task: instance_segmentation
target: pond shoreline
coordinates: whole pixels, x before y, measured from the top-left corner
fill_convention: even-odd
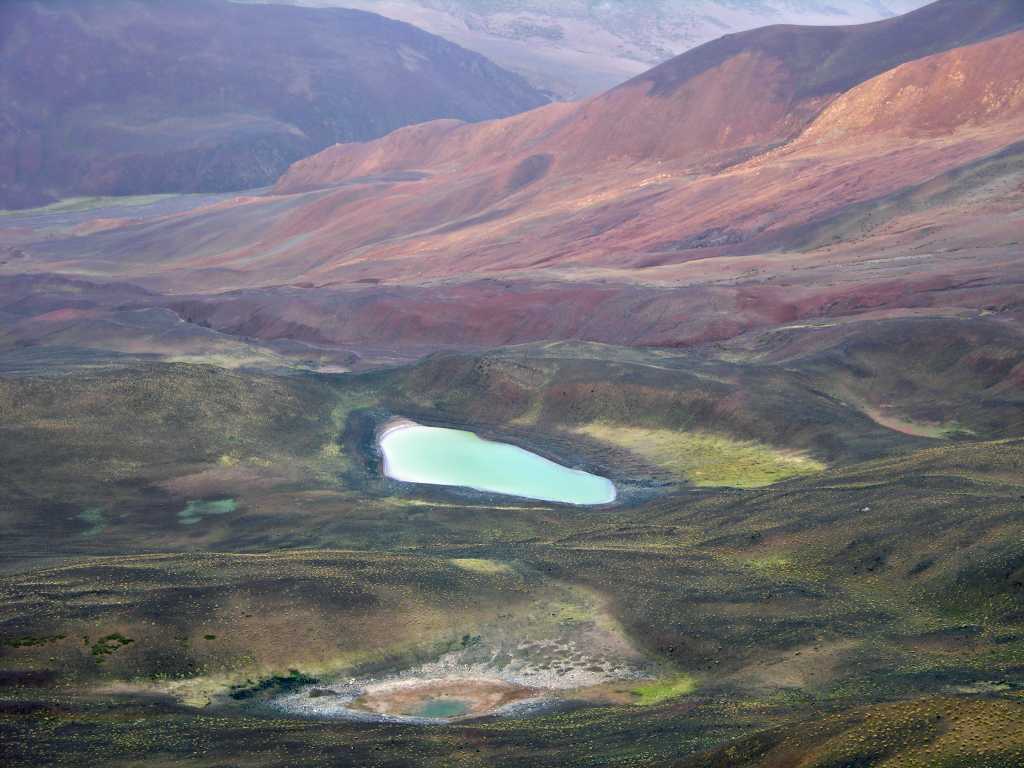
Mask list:
[[[392,417],[375,429],[375,448],[381,458],[383,475],[391,480],[404,483],[466,489],[493,495],[580,507],[598,507],[611,505],[619,501],[619,492],[613,479],[568,465],[513,443],[488,439],[474,431],[424,425],[403,417]]]

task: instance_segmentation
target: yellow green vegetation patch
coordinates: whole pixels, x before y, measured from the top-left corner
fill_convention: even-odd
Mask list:
[[[452,564],[461,569],[477,573],[496,575],[511,573],[512,569],[509,565],[496,561],[487,559],[467,558],[459,558],[451,560]]]
[[[577,429],[577,433],[630,451],[660,467],[699,486],[749,488],[763,487],[789,478],[813,474],[825,470],[825,465],[799,453],[783,451],[763,444],[707,433],[619,426],[605,423],[594,423]]]
[[[777,571],[789,569],[793,564],[791,559],[787,557],[779,555],[768,556],[751,559],[746,561],[749,566],[754,569],[760,571]]]
[[[697,682],[691,675],[685,675],[644,683],[630,690],[634,698],[634,703],[641,706],[653,706],[675,698],[691,694],[697,689]]]

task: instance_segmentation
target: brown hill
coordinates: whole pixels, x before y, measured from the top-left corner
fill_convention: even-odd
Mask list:
[[[1024,28],[1024,6],[1013,0],[943,0],[906,15],[875,23],[845,27],[773,26],[725,37],[688,52],[572,110],[559,106],[504,125],[505,130],[485,126],[469,129],[418,126],[413,134],[396,136],[375,147],[335,147],[286,174],[277,191],[293,190],[299,173],[306,188],[351,178],[345,158],[352,151],[360,161],[369,156],[388,158],[383,169],[443,167],[458,155],[476,167],[494,157],[478,145],[491,141],[511,153],[531,145],[534,152],[550,153],[563,170],[584,170],[608,161],[684,161],[705,168],[720,166],[795,138],[839,93],[903,63]],[[360,176],[380,172],[380,166],[358,165]]]

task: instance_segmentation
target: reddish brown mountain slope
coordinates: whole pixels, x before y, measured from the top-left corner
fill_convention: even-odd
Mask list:
[[[575,104],[555,103],[530,112],[497,121],[469,125],[455,120],[434,121],[398,130],[376,141],[359,144],[340,144],[293,164],[276,184],[275,193],[287,193],[328,187],[342,182],[406,171],[429,169],[436,173],[449,173],[475,168],[486,168],[490,165],[517,158],[530,147],[544,141],[552,129],[578,110]]]
[[[999,38],[986,44],[974,45],[899,66],[845,93],[829,106],[804,133],[797,144],[847,141],[897,136],[916,137],[950,135],[966,127],[998,124],[1005,121],[1017,122],[1024,114],[1024,32]]]
[[[676,265],[711,256],[779,248],[793,232],[846,206],[889,194],[985,156],[1021,139],[1020,98],[1022,32],[910,63],[851,90],[792,143],[715,173],[695,174],[686,162],[606,162],[586,171],[566,172],[544,141],[566,121],[564,104],[481,126],[458,126],[449,122],[406,129],[377,142],[329,152],[299,164],[278,186],[281,193],[317,186],[317,167],[347,175],[348,183],[313,195],[248,199],[136,229],[114,230],[52,247],[57,255],[90,260],[88,248],[105,261],[117,263],[118,273],[153,279],[155,263],[161,285],[179,285],[175,277],[203,269],[211,286],[242,287],[301,281],[324,284],[374,279],[400,282],[494,272],[574,267],[617,269]],[[433,160],[416,177],[379,179],[379,174],[416,170],[411,161],[426,148]],[[893,88],[910,101],[891,116],[878,102],[891,102]],[[906,89],[911,82],[931,82],[930,88]],[[944,114],[943,131],[936,131],[934,115]]]
[[[704,163],[754,151],[791,138],[837,94],[902,63],[1006,33],[1024,25],[1024,10],[1017,1],[945,0],[906,15],[876,23],[843,27],[776,26],[725,37],[666,63],[590,102],[568,136],[576,138],[582,161],[591,162],[609,151],[635,159],[684,159]]]
[[[642,344],[686,344],[729,337],[758,326],[863,313],[1019,311],[1024,281],[1020,211],[1024,210],[1022,87],[1024,80],[1024,31],[1012,33],[901,64],[839,94],[822,96],[841,76],[855,81],[859,73],[841,63],[858,59],[837,43],[836,58],[794,85],[794,64],[772,70],[750,65],[765,51],[742,52],[680,84],[663,73],[580,106],[556,105],[505,120],[471,126],[448,121],[405,129],[370,144],[338,146],[293,167],[270,196],[235,200],[189,214],[29,245],[16,269],[118,276],[160,291],[195,294],[173,302],[189,318],[242,334],[344,343],[434,345],[494,344],[545,338],[581,338]],[[819,105],[818,113],[778,110],[778,89],[748,87],[741,99],[760,122],[700,124],[696,116],[735,109],[721,83],[757,82],[770,71],[787,94],[784,104]],[[927,41],[923,22],[979,7],[965,0],[940,3],[904,19],[913,50],[941,47],[958,35],[985,36],[958,15],[966,29],[939,28]],[[631,144],[629,111],[616,116],[612,104],[627,97],[649,102],[651,124],[636,120]],[[1024,4],[994,3],[979,18],[1020,26]],[[891,26],[827,32],[826,40],[870,39]],[[786,28],[754,36],[757,41],[795,33]],[[586,160],[594,145],[604,148],[604,160]],[[810,41],[821,31],[802,30]]]

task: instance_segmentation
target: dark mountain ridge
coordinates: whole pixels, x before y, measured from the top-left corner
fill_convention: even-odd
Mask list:
[[[941,0],[901,16],[860,25],[832,26],[775,25],[725,36],[679,56],[640,75],[630,82],[653,82],[650,94],[669,96],[684,82],[740,53],[762,53],[784,61],[797,78],[796,96],[810,98],[842,91],[907,61],[1003,35],[1024,27],[1024,5],[1016,0]]]

